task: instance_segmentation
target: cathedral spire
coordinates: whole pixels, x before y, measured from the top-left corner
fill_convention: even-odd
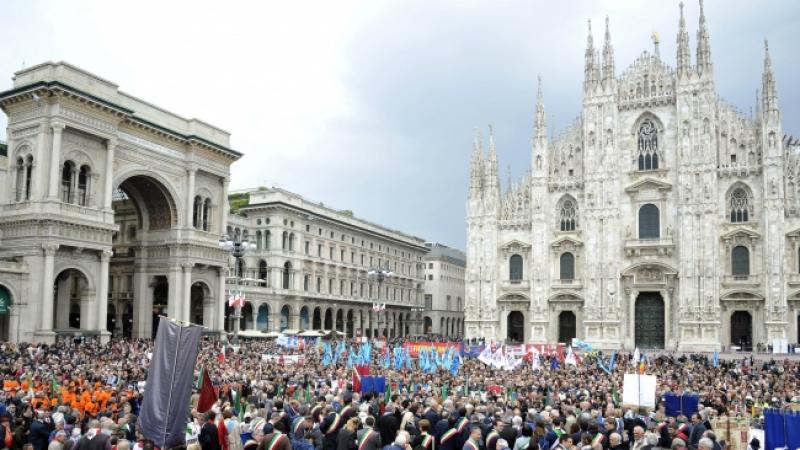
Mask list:
[[[480,131],[476,128],[474,132],[473,149],[470,171],[470,185],[472,194],[477,194],[483,186],[483,155]]]
[[[679,5],[680,9],[680,13],[679,30],[677,38],[677,73],[679,78],[683,77],[689,74],[691,69],[691,59],[689,45],[689,35],[686,29],[686,26],[683,9],[684,5],[682,1]]]
[[[609,21],[609,17],[606,15],[606,20],[605,39],[603,51],[603,81],[606,82],[614,78],[615,74],[614,51],[611,43],[611,39]]]
[[[493,127],[489,124],[488,153],[485,168],[485,184],[487,188],[494,190],[495,194],[499,195],[499,182],[498,161],[493,138]]]
[[[585,88],[588,88],[597,81],[597,69],[596,52],[593,45],[593,39],[591,25],[591,19],[588,19],[588,26],[587,47],[585,53]]]
[[[704,7],[703,0],[700,0],[700,9],[699,28],[697,34],[697,67],[698,73],[702,75],[707,73],[710,75],[713,70],[713,66],[711,60],[710,40],[708,31],[706,25],[706,20],[704,12]]]
[[[773,71],[771,58],[769,53],[768,42],[765,38],[764,45],[765,49],[764,68],[762,79],[762,91],[763,113],[766,114],[772,113],[778,111],[777,96],[777,89]]]
[[[535,133],[536,143],[541,144],[546,138],[546,119],[545,110],[543,102],[542,81],[540,74],[538,78],[537,101],[536,106],[535,129]]]

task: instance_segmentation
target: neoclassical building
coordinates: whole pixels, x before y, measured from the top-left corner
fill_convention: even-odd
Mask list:
[[[259,188],[236,194],[247,196],[247,202],[228,218],[227,235],[234,241],[247,241],[255,244],[255,248],[245,253],[228,280],[228,292],[243,291],[246,300],[240,321],[240,330],[280,331],[291,330],[336,330],[351,336],[377,337],[382,333],[390,337],[422,334],[423,258],[428,251],[422,239],[356,217],[349,211],[336,210],[280,188]],[[234,331],[234,311],[225,303],[226,330]],[[392,273],[382,283],[368,272],[379,267]],[[385,305],[385,310],[379,313],[372,310],[374,304]]]
[[[616,72],[608,18],[602,47],[595,46],[590,23],[585,55],[582,111],[574,123],[557,136],[547,135],[543,94],[540,80],[531,148],[531,165],[525,176],[501,192],[497,156],[490,131],[487,155],[478,136],[474,145],[467,208],[467,236],[466,337],[533,342],[565,342],[576,336],[602,348],[661,348],[687,350],[711,350],[732,345],[747,347],[781,338],[797,343],[800,306],[800,216],[798,185],[800,150],[793,139],[784,136],[772,62],[765,42],[762,82],[753,114],[745,114],[718,97],[709,35],[701,1],[694,59],[690,54],[690,41],[681,6],[675,64],[670,66],[659,52],[657,34],[652,51],[644,51],[623,73]]]
[[[430,242],[425,244],[430,251],[424,258],[424,326],[424,334],[435,334],[443,337],[457,338],[463,335],[464,304],[464,285],[466,261],[466,256],[463,251],[440,244]]]
[[[230,165],[242,155],[229,148],[229,132],[199,120],[182,117],[123,92],[115,84],[69,64],[47,62],[15,73],[12,89],[0,93],[0,107],[8,117],[7,151],[0,155],[0,299],[9,302],[9,309],[0,308],[0,340],[53,342],[58,335],[95,335],[105,340],[112,334],[150,338],[161,315],[200,322],[213,332],[224,328],[224,297],[229,255],[218,248],[218,239],[227,227],[227,191]]]

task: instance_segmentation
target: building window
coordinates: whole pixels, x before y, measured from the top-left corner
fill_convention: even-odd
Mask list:
[[[90,170],[88,166],[84,165],[80,169],[78,174],[77,195],[76,203],[82,206],[86,206],[88,202],[89,190]]]
[[[509,279],[512,281],[518,281],[522,280],[523,276],[523,260],[521,256],[515,254],[510,257],[509,262]]]
[[[558,214],[559,220],[559,224],[558,224],[560,231],[575,231],[577,223],[577,204],[573,198],[566,196],[560,202]]]
[[[267,278],[267,263],[265,260],[261,260],[259,264],[259,274],[258,278],[261,280],[266,280]]]
[[[743,246],[737,246],[732,249],[731,256],[731,261],[732,273],[735,278],[739,277],[746,278],[749,276],[749,251],[747,247]]]
[[[425,309],[427,310],[431,310],[433,309],[432,306],[433,299],[431,294],[425,294],[424,298],[425,302]]]
[[[333,294],[334,292],[334,281],[333,279],[329,279],[328,288],[328,292],[329,294]]]
[[[268,229],[264,234],[264,248],[268,250],[270,249],[271,243],[271,233]]]
[[[75,173],[74,175],[75,170],[74,165],[71,161],[66,161],[62,167],[61,186],[61,201],[65,203],[70,203],[74,192],[72,187],[72,183]]]
[[[309,253],[310,246],[310,242],[306,241],[304,244],[304,250],[306,255],[310,254]]]
[[[321,277],[317,277],[316,282],[316,292],[319,293],[321,292],[321,285],[322,281]]]
[[[560,280],[573,280],[575,273],[575,259],[573,254],[569,252],[564,252],[560,257]]]
[[[329,250],[329,257],[332,261],[334,258],[334,247],[330,247]]]
[[[291,267],[292,269],[291,263],[287,261],[284,265],[282,284],[283,289],[289,289],[290,287],[290,277]]]
[[[304,283],[303,287],[304,291],[308,291],[309,287],[309,283],[310,277],[309,275],[304,275]]]
[[[638,170],[657,170],[659,167],[658,142],[657,128],[651,119],[647,119],[642,122],[638,132]]]
[[[434,265],[432,262],[428,264],[428,268],[431,269],[433,269]]]
[[[285,252],[286,251],[288,247],[289,237],[287,230],[282,233],[282,248]]]
[[[744,188],[738,187],[731,192],[729,200],[730,214],[730,221],[733,223],[748,222],[751,214],[752,202],[748,193]]]
[[[290,251],[294,251],[294,247],[295,237],[294,233],[292,233],[289,235],[288,246],[288,250]]]
[[[660,238],[660,220],[658,207],[652,204],[644,204],[639,211],[639,239],[656,239]]]
[[[448,295],[446,297],[446,310],[449,311],[451,310],[451,297],[452,296]]]
[[[433,280],[433,275],[431,274],[428,275],[428,280],[431,281]]]

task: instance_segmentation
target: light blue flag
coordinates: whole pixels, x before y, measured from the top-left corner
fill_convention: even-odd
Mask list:
[[[610,359],[609,370],[613,372],[616,366],[616,356],[617,356],[616,352],[613,352]]]
[[[451,375],[455,376],[459,373],[458,372],[460,365],[460,358],[461,357],[457,356],[453,359],[451,366],[450,367],[450,371]]]
[[[713,355],[713,361],[712,359],[713,367],[716,368],[717,368],[719,364],[718,353],[716,350]]]

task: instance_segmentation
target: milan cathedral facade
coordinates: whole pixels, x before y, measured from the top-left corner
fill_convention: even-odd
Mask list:
[[[617,75],[607,19],[603,49],[596,48],[589,23],[583,89],[583,108],[578,119],[559,136],[547,136],[541,81],[537,99],[530,169],[523,178],[501,191],[497,157],[490,129],[486,153],[477,135],[471,160],[467,215],[467,252],[465,336],[516,342],[566,342],[576,336],[600,348],[655,348],[708,351],[734,347],[746,349],[781,338],[797,343],[800,304],[800,222],[797,181],[800,147],[783,134],[776,85],[768,48],[765,42],[762,81],[754,114],[744,114],[717,97],[710,42],[701,0],[694,61],[681,5],[675,69],[667,65],[659,54],[657,36],[653,53],[644,51],[624,73]]]

